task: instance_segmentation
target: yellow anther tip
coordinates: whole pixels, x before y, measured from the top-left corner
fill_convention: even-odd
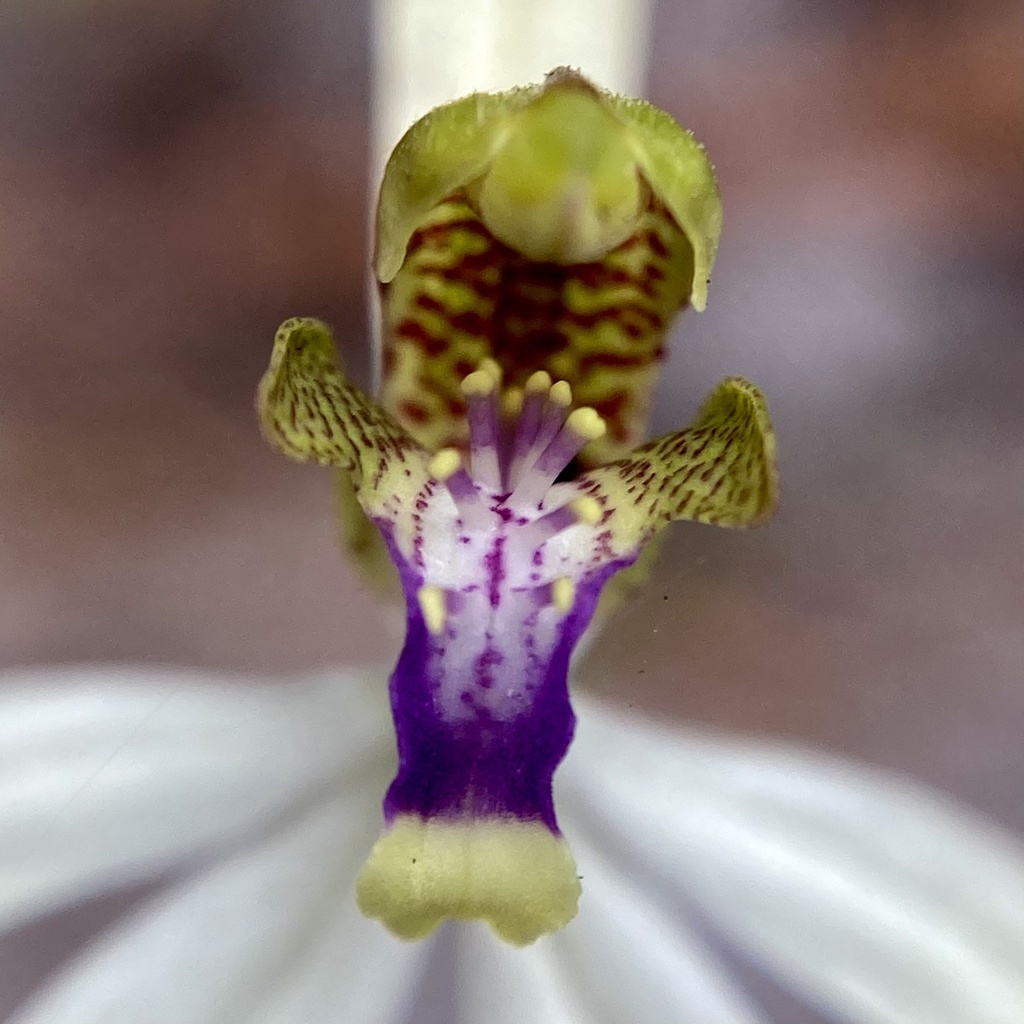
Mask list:
[[[437,451],[428,464],[428,472],[430,476],[442,482],[454,474],[462,466],[462,459],[460,453],[454,448],[444,448]]]
[[[552,384],[549,394],[549,400],[553,403],[560,406],[568,408],[572,403],[572,392],[568,381],[560,380]]]
[[[509,419],[513,419],[521,413],[524,402],[524,394],[522,389],[518,388],[510,388],[503,393],[501,407],[504,416]]]
[[[566,426],[580,437],[590,441],[603,437],[607,429],[605,420],[592,407],[583,407],[573,411],[566,420]]]
[[[485,373],[492,378],[495,384],[500,384],[503,376],[503,372],[499,363],[491,357],[486,357],[478,363],[477,372],[481,372]]]
[[[537,394],[546,393],[550,391],[552,384],[551,376],[544,370],[534,372],[527,380],[525,386],[525,390],[527,394]]]
[[[596,499],[590,496],[582,496],[571,502],[571,507],[578,521],[583,524],[590,526],[596,525],[600,520],[602,513],[601,505]]]
[[[571,609],[575,599],[576,589],[575,584],[570,577],[564,576],[555,579],[551,585],[551,591],[552,603],[557,610],[562,613],[568,613]]]
[[[485,396],[493,393],[497,386],[498,381],[492,374],[481,368],[467,375],[461,382],[461,390],[466,397],[477,396]]]
[[[424,585],[417,593],[417,599],[427,627],[431,634],[436,636],[443,632],[447,618],[444,593],[442,589],[435,585]]]

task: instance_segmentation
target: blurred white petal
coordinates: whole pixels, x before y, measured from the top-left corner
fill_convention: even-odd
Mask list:
[[[590,1011],[586,1019],[658,1024],[679,1019],[709,1024],[764,1024],[765,1020],[731,980],[726,969],[710,951],[705,943],[679,920],[673,920],[637,880],[612,866],[599,849],[584,840],[576,829],[570,800],[560,807],[563,824],[572,840],[584,886],[578,918],[563,931],[547,940],[575,1004]]]
[[[161,1024],[331,1024],[341,1020],[370,1024],[391,1021],[402,1010],[416,984],[428,946],[400,944],[355,911],[352,889],[355,873],[375,831],[378,793],[359,788],[322,804],[272,840],[226,860],[154,900],[98,940],[15,1016],[15,1024],[111,1024],[116,1021]]]
[[[479,924],[460,931],[458,946],[458,972],[456,982],[459,1024],[522,1024],[527,1021],[548,1024],[597,1024],[579,1006],[574,992],[552,947],[543,940],[523,949],[511,950]]]
[[[189,855],[270,827],[275,817],[329,781],[341,786],[348,766],[355,770],[370,748],[380,757],[387,750],[386,685],[367,686],[359,673],[337,673],[274,687],[221,679],[205,682],[186,672],[111,670],[25,672],[0,692],[0,927],[6,928],[93,893],[149,877]],[[387,778],[387,764],[380,768],[381,781]]]
[[[910,783],[833,759],[767,743],[733,742],[662,730],[587,705],[563,783],[588,805],[593,826],[699,907],[724,933],[814,1002],[858,1024],[1017,1024],[1024,1019],[1024,848],[1012,837],[946,799]]]

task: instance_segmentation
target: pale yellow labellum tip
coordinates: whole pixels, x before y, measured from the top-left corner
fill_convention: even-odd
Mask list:
[[[356,880],[357,903],[366,916],[380,920],[397,937],[411,940],[427,937],[446,918],[486,921],[502,940],[518,946],[528,945],[541,936],[561,929],[575,917],[581,889],[574,860],[566,843],[541,823],[510,818],[422,819],[414,814],[401,814],[380,837]]]

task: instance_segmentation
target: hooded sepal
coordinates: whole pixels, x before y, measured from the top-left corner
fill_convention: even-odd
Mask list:
[[[697,309],[703,309],[721,227],[721,204],[713,169],[702,145],[666,113],[642,100],[617,96],[595,86],[573,69],[558,68],[543,83],[496,94],[476,94],[437,108],[413,125],[394,150],[385,171],[378,204],[375,267],[380,282],[391,282],[404,262],[410,239],[443,199],[464,190],[479,211],[484,225],[496,238],[530,260],[572,264],[597,261],[631,236],[646,208],[648,192],[667,208],[689,240],[694,256],[687,269],[690,278],[685,291]]]

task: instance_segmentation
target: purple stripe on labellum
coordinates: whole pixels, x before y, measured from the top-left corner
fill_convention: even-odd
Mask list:
[[[501,599],[502,586],[506,577],[503,554],[506,541],[506,536],[497,536],[484,559],[484,567],[488,584],[488,599],[492,609],[498,609]]]

